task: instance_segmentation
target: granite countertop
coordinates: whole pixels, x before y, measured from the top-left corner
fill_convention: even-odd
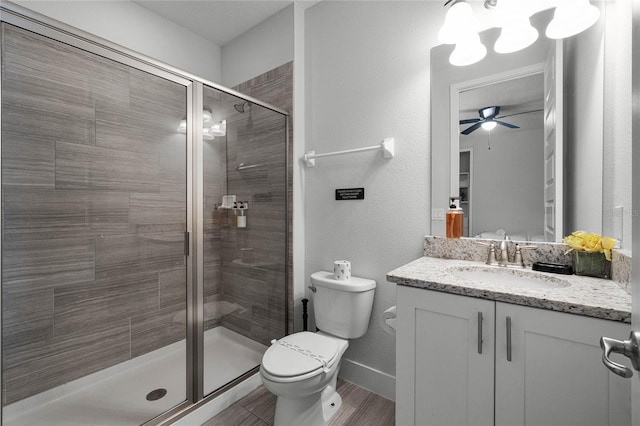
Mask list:
[[[461,270],[467,268],[502,268],[497,266],[489,266],[479,262],[462,260],[423,257],[387,273],[387,280],[396,284],[485,299],[605,319],[630,323],[631,319],[631,296],[613,281],[609,280],[573,275],[562,275],[532,271],[529,267],[525,274],[534,274],[543,281],[553,281],[564,280],[571,285],[548,289],[536,289],[513,286],[498,281],[491,284],[459,277],[451,269]],[[505,273],[518,274],[519,269],[507,269]]]

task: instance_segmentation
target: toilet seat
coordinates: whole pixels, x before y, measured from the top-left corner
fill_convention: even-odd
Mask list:
[[[262,365],[263,371],[274,380],[281,381],[290,381],[312,377],[323,372],[328,372],[330,367],[336,362],[339,345],[334,339],[316,333],[306,332],[300,332],[285,337],[272,343],[263,356]]]

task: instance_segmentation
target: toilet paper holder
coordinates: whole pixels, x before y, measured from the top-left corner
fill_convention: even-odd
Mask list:
[[[397,314],[396,312],[397,306],[392,306],[383,312],[380,317],[380,324],[384,331],[391,335],[396,335],[396,326]]]

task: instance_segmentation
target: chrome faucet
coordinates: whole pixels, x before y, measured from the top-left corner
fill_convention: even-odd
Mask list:
[[[524,249],[535,249],[538,247],[534,245],[528,245],[522,246],[516,242],[515,247],[515,251],[513,261],[510,261],[506,241],[503,240],[500,245],[500,255],[498,260],[499,266],[508,267],[525,268],[525,266],[521,250]]]

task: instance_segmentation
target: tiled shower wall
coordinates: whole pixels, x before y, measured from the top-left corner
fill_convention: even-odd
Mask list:
[[[4,405],[185,338],[185,291],[186,273],[183,246],[186,215],[186,137],[176,132],[179,121],[186,115],[186,89],[182,86],[3,23],[2,92],[2,268]]]
[[[292,117],[293,107],[293,62],[289,62],[232,88],[235,90],[266,102],[285,111],[289,112],[288,123],[288,141],[287,154],[290,160],[286,172],[289,176],[286,199],[288,214],[288,251],[286,255],[289,261],[286,273],[288,277],[287,299],[288,327],[288,332],[293,332],[294,311],[293,292],[293,253],[292,249],[293,189],[293,149],[293,121]],[[285,308],[280,302],[272,308],[276,310],[281,314],[285,312]],[[279,326],[274,323],[271,328],[279,331]],[[282,157],[275,157],[274,161],[283,161]],[[281,223],[278,228],[283,229]],[[279,174],[278,179],[283,177]]]
[[[217,96],[214,90],[205,88],[205,107],[209,106],[227,119],[226,145],[216,140],[205,143],[204,173],[205,177],[205,319],[205,327],[210,328],[220,324],[230,329],[264,344],[269,344],[271,339],[284,336],[286,332],[286,240],[286,212],[289,192],[285,184],[287,170],[286,151],[286,117],[260,106],[245,104],[243,113],[232,107],[242,102],[227,95]],[[242,84],[234,89],[289,111],[292,100],[292,65],[288,63]],[[220,203],[225,192],[249,203],[246,229],[233,226],[232,211],[216,212],[215,205]],[[220,224],[220,213],[229,216]]]

